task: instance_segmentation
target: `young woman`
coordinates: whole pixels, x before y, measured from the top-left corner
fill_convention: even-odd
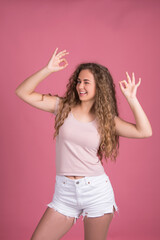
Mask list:
[[[103,166],[102,158],[109,158],[114,161],[118,153],[119,143],[119,136],[131,138],[144,138],[152,136],[152,129],[148,119],[141,106],[136,96],[137,87],[140,85],[141,79],[135,85],[135,77],[133,72],[132,78],[126,73],[127,79],[119,82],[121,91],[126,98],[130,106],[135,118],[136,124],[130,123],[125,121],[119,117],[116,99],[115,85],[110,73],[106,67],[96,63],[85,63],[78,65],[76,69],[70,78],[65,95],[62,98],[57,95],[46,94],[42,94],[35,92],[36,86],[51,73],[64,69],[68,64],[64,56],[69,53],[65,50],[57,53],[58,49],[57,47],[50,60],[46,66],[22,82],[16,89],[16,94],[27,103],[39,109],[55,114],[55,132],[54,137],[56,137],[56,176],[55,191],[53,197],[32,236],[31,240],[58,240],[69,231],[80,215],[83,215],[84,225],[84,236],[85,240],[105,240],[114,212],[119,210],[115,201],[114,192],[109,177],[105,172]],[[64,65],[59,64],[64,62]]]

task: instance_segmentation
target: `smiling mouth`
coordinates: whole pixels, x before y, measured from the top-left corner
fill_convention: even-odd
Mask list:
[[[80,92],[80,94],[79,92],[80,96],[83,96],[88,93],[86,92]]]

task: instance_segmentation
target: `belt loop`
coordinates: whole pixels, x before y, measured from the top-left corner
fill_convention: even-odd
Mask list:
[[[67,179],[68,181],[67,176],[64,180],[67,185]]]
[[[87,181],[88,181],[87,177],[84,177],[85,183],[85,185],[87,185]]]

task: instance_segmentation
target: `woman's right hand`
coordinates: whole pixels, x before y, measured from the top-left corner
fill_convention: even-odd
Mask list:
[[[65,55],[70,53],[65,51],[67,50],[64,50],[60,52],[56,55],[56,54],[58,50],[58,49],[57,47],[53,54],[47,65],[47,69],[51,71],[51,72],[55,72],[63,69],[66,67],[67,67],[68,63],[65,58],[62,58],[62,56],[66,56]],[[60,66],[61,61],[62,62],[65,62],[65,65]]]

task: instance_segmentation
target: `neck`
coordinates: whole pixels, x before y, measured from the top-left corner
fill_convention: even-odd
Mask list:
[[[79,103],[79,108],[80,108],[82,112],[87,113],[91,113],[92,112],[93,114],[93,109],[92,108],[94,104],[95,101],[81,101],[80,105]]]

